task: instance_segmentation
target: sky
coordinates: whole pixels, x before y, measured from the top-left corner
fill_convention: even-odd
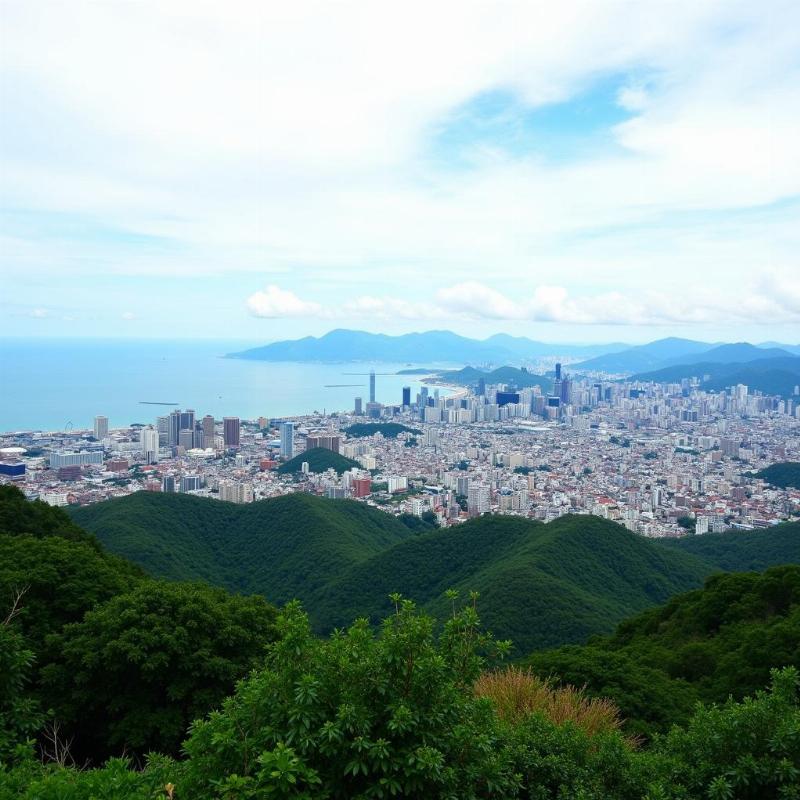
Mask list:
[[[518,2],[181,2],[60,2],[0,0],[0,336],[172,337],[237,338],[266,342],[344,327],[391,333],[444,328],[480,338],[502,331],[553,342],[646,341],[670,334],[711,341],[800,342],[800,5],[794,0],[693,0]]]

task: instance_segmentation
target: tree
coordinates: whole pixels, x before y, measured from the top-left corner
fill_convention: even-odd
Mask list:
[[[57,717],[75,736],[75,751],[80,756],[97,758],[124,751],[142,754],[154,750],[175,755],[190,721],[207,713],[232,690],[236,682],[261,661],[266,646],[274,636],[274,609],[259,596],[241,597],[201,584],[145,582],[126,594],[118,595],[86,614],[82,622],[68,625],[50,640],[51,652],[62,654],[43,670],[44,692]]]
[[[26,647],[22,636],[10,625],[10,618],[5,621],[0,618],[0,769],[13,764],[29,755],[33,737],[41,725],[43,719],[35,700],[26,694],[25,689],[29,679],[33,655],[32,651]]]
[[[798,701],[798,670],[792,666],[781,670],[773,670],[771,688],[739,703],[731,699],[721,706],[699,707],[686,728],[675,727],[665,738],[656,740],[652,755],[657,764],[655,771],[661,775],[650,792],[652,798],[709,798],[713,800],[761,800],[765,798],[797,798],[800,794],[800,705]]]
[[[264,797],[287,798],[467,798],[512,796],[518,783],[509,753],[497,745],[495,720],[490,701],[478,699],[471,688],[484,663],[484,652],[504,649],[480,632],[474,608],[454,612],[440,636],[435,636],[433,620],[417,614],[412,603],[394,596],[397,612],[385,620],[378,636],[363,619],[324,642],[311,636],[308,619],[296,604],[290,604],[279,617],[280,638],[270,649],[265,668],[241,684],[236,694],[206,720],[194,724],[185,748],[190,760],[184,792],[190,797],[206,797],[216,785],[219,796],[246,800]]]

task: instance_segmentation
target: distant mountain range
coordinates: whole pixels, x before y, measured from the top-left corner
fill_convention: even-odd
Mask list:
[[[376,621],[390,610],[389,593],[399,591],[442,620],[448,613],[444,591],[456,587],[464,598],[471,589],[480,592],[481,619],[499,638],[512,638],[518,655],[537,648],[582,641],[594,633],[610,632],[619,620],[702,583],[704,577],[718,570],[724,557],[726,569],[749,568],[756,550],[763,566],[800,561],[797,524],[741,537],[742,553],[727,547],[728,538],[698,553],[689,552],[693,536],[667,545],[635,535],[617,524],[592,516],[566,516],[548,524],[510,516],[482,516],[453,528],[412,531],[400,519],[355,501],[325,500],[305,494],[295,494],[242,506],[184,495],[141,492],[128,497],[69,511],[76,523],[95,534],[108,549],[139,564],[154,576],[172,579],[200,579],[241,593],[259,592],[278,605],[296,597],[306,606],[318,631],[324,632],[364,615]]]
[[[336,328],[323,336],[275,342],[264,346],[228,354],[228,358],[268,361],[335,363],[354,361],[408,363],[416,365],[447,363],[481,365],[518,365],[542,357],[560,357],[570,363],[570,371],[621,374],[643,373],[672,366],[699,363],[744,363],[761,359],[800,356],[800,345],[786,345],[770,342],[759,345],[710,343],[673,337],[658,340],[644,345],[632,346],[619,343],[588,345],[546,343],[523,337],[498,334],[483,340],[464,337],[449,331],[431,331],[394,336]]]
[[[280,341],[260,347],[230,354],[226,357],[254,360],[334,363],[352,361],[431,363],[516,363],[544,356],[581,357],[588,358],[624,348],[624,344],[616,343],[601,345],[548,344],[525,338],[499,334],[484,340],[471,339],[448,331],[432,331],[394,336],[342,329],[336,329],[320,337],[306,337],[295,340]]]
[[[675,365],[631,376],[633,380],[661,382],[675,382],[694,377],[700,378],[702,387],[707,390],[720,391],[735,384],[746,384],[749,388],[769,394],[787,397],[793,395],[795,387],[800,385],[800,357],[788,355],[785,356],[761,359],[735,363],[701,362]]]

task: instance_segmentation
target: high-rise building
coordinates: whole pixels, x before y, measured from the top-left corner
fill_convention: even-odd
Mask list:
[[[202,426],[204,441],[207,446],[213,446],[213,442],[215,435],[215,421],[214,417],[210,415],[205,415],[202,420]]]
[[[240,443],[240,419],[237,417],[223,417],[223,430],[224,444],[226,448],[231,447],[239,447]]]
[[[50,468],[57,469],[66,466],[70,466],[98,465],[103,463],[103,452],[99,450],[92,451],[68,452],[54,452],[49,455],[49,464]]]
[[[158,431],[151,427],[141,429],[140,435],[141,449],[146,463],[151,464],[158,461],[158,455],[160,440]]]
[[[340,453],[341,436],[332,434],[315,434],[307,436],[306,443],[306,450],[321,448],[327,449],[337,453]]]
[[[191,450],[194,446],[194,429],[182,429],[179,434],[178,446],[183,447],[185,451]]]
[[[108,417],[100,415],[94,417],[94,438],[100,440],[101,440],[107,437],[109,428],[108,423]]]
[[[411,404],[411,387],[402,387],[402,405],[405,407],[409,407]]]
[[[180,482],[180,492],[185,493],[192,491],[197,491],[201,489],[201,477],[198,475],[182,475]]]
[[[477,385],[477,396],[485,396],[486,390],[486,383],[484,377],[479,377]]]
[[[159,445],[163,447],[170,444],[170,416],[158,416],[156,427],[158,433],[159,441]]]
[[[167,493],[172,493],[176,492],[176,478],[172,475],[165,475],[162,479],[162,492]]]
[[[178,408],[170,413],[169,418],[169,436],[168,443],[170,446],[174,446],[178,444],[178,440],[181,427],[181,411]]]
[[[193,430],[195,423],[195,413],[193,409],[188,409],[180,414],[180,430],[189,429]]]
[[[354,404],[354,414],[357,416],[361,416],[363,413],[363,402],[361,397],[356,397]]]
[[[289,421],[280,423],[280,456],[286,459],[290,459],[294,457],[294,423]]]
[[[562,376],[561,375],[561,363],[556,363],[555,366],[555,379],[560,381]]]
[[[375,374],[374,370],[370,370],[369,377],[369,391],[370,403],[376,403],[376,385]]]

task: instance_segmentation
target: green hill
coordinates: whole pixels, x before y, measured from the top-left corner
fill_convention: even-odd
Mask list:
[[[612,636],[595,638],[587,646],[571,646],[532,654],[526,662],[542,675],[552,675],[563,682],[586,687],[595,695],[612,698],[627,719],[630,731],[647,734],[665,730],[672,724],[686,722],[696,702],[723,702],[730,696],[739,699],[765,685],[771,668],[800,664],[800,564],[770,568],[762,574],[750,573],[721,574],[710,577],[703,588],[675,597],[659,608],[651,609],[620,624]]]
[[[687,536],[676,539],[661,539],[660,544],[670,548],[677,549],[701,558],[720,571],[760,571],[772,566],[794,563],[800,563],[800,522],[782,524],[767,529],[748,531],[736,531],[698,536]]]
[[[665,541],[644,539],[613,523],[592,516],[568,515],[546,525],[518,517],[487,515],[452,528],[414,531],[397,518],[355,501],[333,501],[299,493],[241,506],[193,496],[142,493],[72,511],[75,522],[95,534],[108,549],[141,565],[154,575],[174,579],[201,579],[234,591],[257,592],[276,604],[298,597],[308,609],[317,631],[329,631],[363,615],[375,621],[390,610],[389,594],[399,591],[441,620],[449,614],[444,592],[453,587],[464,597],[478,590],[481,619],[499,638],[511,638],[517,653],[582,641],[595,634],[610,632],[621,619],[702,584],[715,571],[759,569],[800,560],[798,522],[758,532],[716,534]]]
[[[355,615],[369,615],[375,620],[389,610],[388,594],[396,591],[415,600],[440,619],[448,615],[448,604],[442,597],[447,588],[456,588],[464,598],[470,591],[478,591],[481,619],[500,638],[511,638],[518,653],[559,643],[584,641],[591,634],[608,631],[624,617],[698,585],[710,570],[707,564],[691,555],[667,550],[614,524],[589,515],[564,517],[547,525],[515,517],[484,516],[456,527],[412,537],[346,571],[309,596],[308,605],[323,630],[342,625]]]
[[[359,463],[326,448],[317,447],[303,452],[283,464],[277,469],[280,474],[287,474],[301,472],[303,462],[308,462],[310,472],[317,473],[322,473],[332,468],[339,474],[354,468],[361,468]]]
[[[759,471],[756,476],[779,488],[800,488],[800,463],[796,462],[779,462]]]
[[[419,429],[414,429],[398,423],[387,422],[389,423],[357,423],[343,429],[349,438],[355,438],[370,437],[378,433],[382,434],[386,438],[395,438],[401,433],[406,432],[416,434],[422,433]]]
[[[138,563],[154,576],[178,580],[201,579],[234,591],[261,593],[274,603],[283,603],[295,597],[303,598],[333,576],[412,535],[407,527],[392,516],[355,501],[333,501],[298,493],[242,506],[188,495],[140,492],[130,496],[70,511],[76,523],[92,532],[111,551]]]

